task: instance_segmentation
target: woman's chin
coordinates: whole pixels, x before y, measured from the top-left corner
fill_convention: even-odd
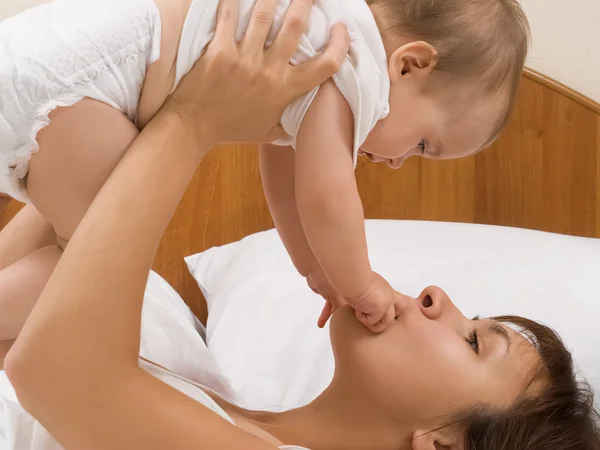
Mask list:
[[[336,310],[331,319],[330,330],[332,338],[337,335],[341,335],[341,339],[352,339],[367,336],[374,336],[363,324],[358,321],[355,314],[355,310],[349,305],[346,305]]]

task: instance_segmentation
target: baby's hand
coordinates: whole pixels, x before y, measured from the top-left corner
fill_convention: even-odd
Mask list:
[[[335,310],[344,305],[345,305],[345,301],[341,295],[332,287],[324,271],[319,267],[308,274],[306,278],[308,285],[315,293],[320,295],[325,299],[326,303],[319,318],[318,323],[319,328],[323,328]]]
[[[345,300],[354,308],[357,319],[374,333],[378,333],[382,332],[392,324],[396,315],[396,308],[395,306],[397,293],[389,284],[386,280],[377,273],[373,272],[372,283],[370,287],[364,294],[357,298]]]

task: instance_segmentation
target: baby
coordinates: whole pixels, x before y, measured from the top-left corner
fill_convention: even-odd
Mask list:
[[[308,29],[292,64],[299,64],[318,53],[326,46],[333,23],[345,22],[352,40],[349,56],[337,75],[287,108],[280,121],[288,137],[261,148],[260,163],[265,192],[277,229],[298,271],[306,277],[310,287],[328,301],[319,322],[323,326],[335,306],[346,303],[354,307],[358,319],[374,332],[381,332],[394,320],[396,291],[370,268],[364,229],[364,216],[353,172],[359,154],[398,169],[409,156],[448,159],[470,155],[489,145],[503,128],[513,104],[527,50],[528,24],[516,0],[316,0]],[[99,190],[138,133],[146,125],[213,39],[219,0],[57,0],[0,23],[0,192],[33,204],[55,229],[59,248],[64,248]],[[23,277],[18,283],[0,275],[0,281],[26,287],[28,279],[49,273],[48,265],[55,265],[60,252],[27,255],[26,270],[12,271],[10,277]],[[0,305],[37,300],[29,288],[21,293],[0,287]],[[248,26],[253,0],[241,0],[239,36]],[[279,29],[290,0],[281,0],[271,38]],[[16,338],[0,327],[0,341]]]

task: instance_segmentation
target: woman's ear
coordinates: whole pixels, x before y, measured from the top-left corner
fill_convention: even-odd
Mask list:
[[[408,78],[425,78],[433,71],[438,62],[438,55],[437,50],[427,42],[419,41],[406,44],[394,51],[390,58],[389,67],[389,72],[392,83]]]
[[[452,436],[445,433],[441,430],[435,431],[426,431],[418,430],[413,433],[412,442],[412,450],[462,450],[463,446],[458,444],[458,440],[456,436]]]

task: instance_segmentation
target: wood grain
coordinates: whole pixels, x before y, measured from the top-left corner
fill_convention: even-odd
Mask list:
[[[435,161],[413,158],[400,170],[394,171],[383,165],[360,161],[356,174],[367,218],[436,220],[513,226],[588,237],[600,237],[600,116],[585,103],[579,103],[576,95],[565,95],[549,83],[541,83],[524,76],[517,104],[507,129],[493,147],[473,157],[455,161]],[[156,258],[155,270],[176,288],[200,318],[206,317],[206,308],[198,288],[185,267],[183,257],[217,245],[222,245],[273,226],[261,187],[257,151],[254,146],[230,145],[212,151],[198,170],[164,236]],[[0,218],[0,228],[20,207],[12,203]]]
[[[571,89],[567,86],[560,82],[537,71],[527,67],[526,66],[523,72],[524,77],[528,78],[537,83],[550,88],[584,106],[585,106],[600,115],[600,103],[578,92]]]

